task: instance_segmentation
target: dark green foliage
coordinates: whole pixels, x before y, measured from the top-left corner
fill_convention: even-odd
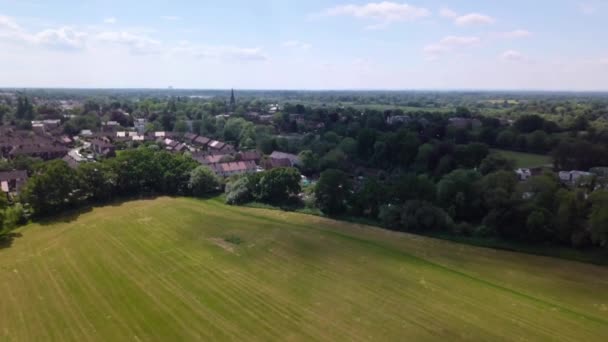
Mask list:
[[[401,213],[401,228],[406,231],[419,232],[425,232],[445,230],[450,230],[453,224],[451,217],[442,209],[434,206],[428,202],[420,201],[408,201],[405,204]]]
[[[300,174],[295,168],[278,168],[260,174],[261,176],[257,184],[256,190],[254,194],[255,199],[261,202],[279,204],[284,204],[296,195],[301,192],[300,181]]]
[[[212,193],[217,192],[220,182],[220,181],[213,171],[209,168],[205,166],[199,166],[191,171],[188,185],[191,195],[201,197]]]
[[[592,205],[589,222],[592,241],[604,247],[608,245],[608,191],[604,190],[595,193],[589,198]]]
[[[352,195],[351,192],[352,186],[348,175],[342,171],[333,169],[323,171],[316,186],[315,193],[316,202],[319,209],[325,213],[331,215],[343,214],[347,209],[347,204]]]
[[[59,212],[66,209],[72,208],[78,205],[82,197],[82,193],[79,188],[78,179],[75,171],[68,167],[66,163],[61,160],[56,160],[44,164],[28,181],[22,192],[22,200],[29,205],[34,214],[38,216],[42,216]]]
[[[480,217],[480,213],[481,203],[478,191],[476,187],[476,183],[481,177],[477,171],[459,169],[443,177],[437,186],[437,199],[439,204],[450,213],[451,216],[459,220],[474,220]]]
[[[515,163],[514,161],[504,157],[499,154],[492,154],[483,159],[479,167],[479,171],[482,175],[486,175],[490,173],[503,170],[506,171],[511,171],[515,169]]]
[[[252,190],[250,186],[250,181],[248,177],[241,177],[226,184],[226,204],[236,205],[243,204],[253,200]]]

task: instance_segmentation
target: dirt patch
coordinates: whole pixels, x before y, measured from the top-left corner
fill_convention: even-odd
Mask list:
[[[221,238],[209,238],[208,240],[217,246],[231,253],[235,253],[235,246]]]

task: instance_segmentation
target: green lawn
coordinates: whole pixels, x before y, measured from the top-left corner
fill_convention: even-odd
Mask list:
[[[453,340],[605,341],[608,331],[608,269],[593,265],[481,248],[333,221],[319,217],[253,208],[228,207],[215,200],[158,198],[105,207],[51,224],[34,224],[18,230],[22,235],[0,251],[0,341],[175,341],[253,340],[346,341],[383,340],[390,341]]]
[[[493,149],[492,152],[500,154],[510,159],[515,160],[517,168],[530,168],[546,166],[551,166],[553,161],[551,157],[547,155],[527,153],[511,151],[497,149]]]

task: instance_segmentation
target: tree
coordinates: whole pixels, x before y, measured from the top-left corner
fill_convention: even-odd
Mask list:
[[[440,205],[450,213],[450,215],[456,219],[463,220],[473,220],[479,216],[480,212],[480,201],[475,183],[480,179],[481,175],[477,172],[473,170],[458,169],[443,177],[437,187],[437,198]]]
[[[387,190],[381,182],[377,179],[372,177],[364,180],[363,184],[353,197],[352,202],[353,208],[353,212],[358,215],[362,215],[374,218],[378,217],[380,206],[386,198]]]
[[[315,197],[317,205],[321,211],[327,214],[333,215],[345,213],[347,207],[347,203],[351,195],[351,190],[352,186],[347,174],[342,171],[333,169],[329,169],[322,173],[315,189]]]
[[[317,156],[310,150],[304,150],[298,155],[300,162],[299,166],[303,174],[307,175],[311,175],[317,172],[319,167],[319,162]]]
[[[545,125],[545,120],[541,117],[537,115],[524,115],[515,120],[514,127],[523,133],[530,133],[538,130],[542,130]]]
[[[259,181],[255,195],[256,199],[263,202],[279,204],[283,204],[291,199],[295,195],[301,192],[300,181],[300,174],[295,168],[277,168],[263,173]]]
[[[565,189],[561,189],[557,192],[556,196],[558,204],[554,219],[554,225],[556,228],[556,236],[559,241],[563,243],[574,243],[579,240],[574,237],[585,233],[585,227],[587,212],[587,204],[585,199],[585,195],[583,191],[570,191]]]
[[[79,202],[80,196],[78,192],[78,183],[75,171],[69,167],[63,160],[55,160],[46,163],[29,179],[21,193],[22,201],[29,205],[36,216],[42,216],[58,212],[71,207]]]
[[[435,201],[436,193],[436,187],[434,182],[426,175],[407,174],[395,177],[390,180],[386,189],[387,195],[391,203],[396,204],[402,204],[409,200],[423,200],[431,203]]]
[[[453,224],[451,217],[442,209],[434,206],[428,202],[420,201],[409,201],[405,203],[401,216],[401,227],[406,231],[423,232],[443,230],[449,230]]]
[[[496,141],[497,145],[503,148],[512,148],[515,144],[517,136],[513,132],[509,130],[505,130],[498,134]]]
[[[17,100],[17,106],[15,116],[16,119],[21,120],[29,121],[33,119],[35,115],[34,113],[33,106],[30,102],[27,96],[19,96]]]
[[[188,127],[187,123],[183,120],[179,120],[175,122],[174,128],[173,128],[175,132],[180,133],[185,133],[188,131]]]
[[[515,168],[515,161],[507,158],[499,154],[491,154],[482,161],[480,165],[479,170],[482,175],[486,175],[494,172],[503,170],[506,171],[513,171]]]
[[[589,220],[589,225],[592,241],[597,244],[603,247],[608,247],[608,191],[602,190],[592,194],[589,199],[592,205]]]
[[[112,198],[116,190],[117,176],[113,169],[106,163],[84,163],[79,165],[76,174],[83,198],[84,200],[106,201]]]
[[[479,189],[478,190],[483,201],[483,205],[486,209],[490,210],[510,207],[512,204],[512,197],[518,183],[517,176],[511,171],[499,171],[483,176],[478,185]]]
[[[319,162],[319,166],[321,170],[330,169],[340,169],[344,170],[348,168],[347,161],[347,157],[343,151],[339,148],[335,148],[330,151],[321,158]]]
[[[190,178],[188,184],[191,194],[198,197],[202,197],[209,194],[217,191],[219,187],[220,181],[216,175],[211,169],[206,166],[199,166],[193,170],[190,174]]]
[[[233,205],[243,204],[253,200],[253,195],[250,186],[250,182],[248,177],[241,177],[237,179],[228,183],[227,183],[225,191],[226,195],[226,203]]]

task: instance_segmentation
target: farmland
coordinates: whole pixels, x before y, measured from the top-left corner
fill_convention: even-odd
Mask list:
[[[4,295],[0,303],[0,339],[13,341],[228,340],[520,340],[603,341],[608,333],[608,269],[603,267],[475,247],[339,222],[311,216],[252,208],[229,207],[214,199],[202,201],[190,199],[159,198],[118,204],[40,224],[33,224],[17,230],[18,237],[0,249],[0,289]]]

